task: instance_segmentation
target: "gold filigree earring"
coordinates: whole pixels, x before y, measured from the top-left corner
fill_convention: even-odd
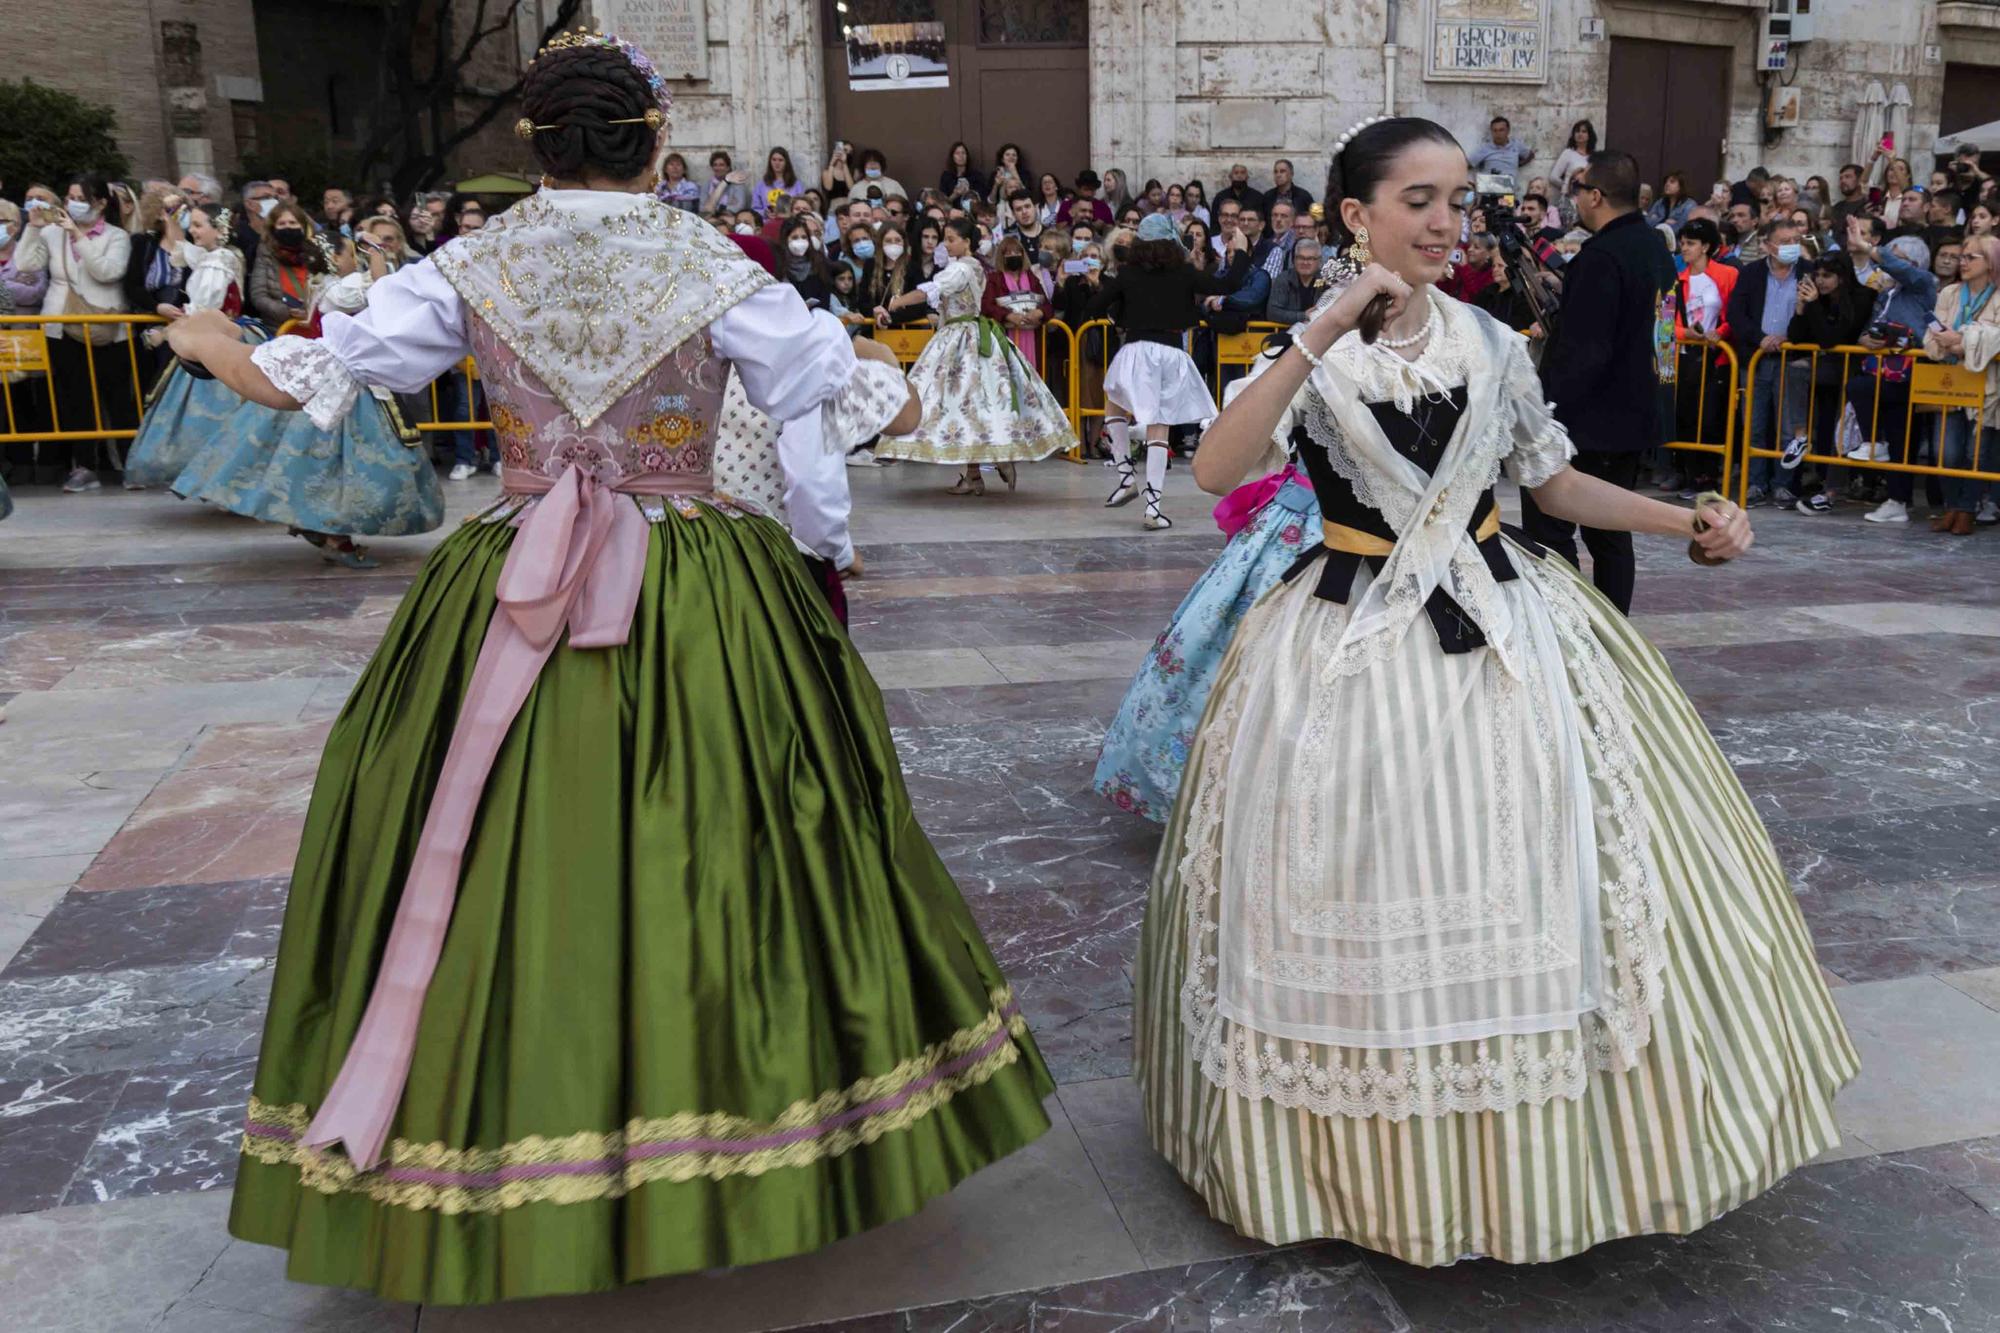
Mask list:
[[[1367,227],[1363,226],[1355,234],[1353,242],[1346,252],[1349,261],[1357,272],[1365,268],[1372,260],[1372,253],[1369,247],[1370,235]]]

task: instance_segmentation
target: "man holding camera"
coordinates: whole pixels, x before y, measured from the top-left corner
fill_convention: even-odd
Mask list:
[[[1674,286],[1676,271],[1659,237],[1645,224],[1639,209],[1639,168],[1631,154],[1608,149],[1592,154],[1575,198],[1580,220],[1594,235],[1564,267],[1561,315],[1540,368],[1545,391],[1578,451],[1573,467],[1629,489],[1636,483],[1642,456],[1661,441],[1654,336],[1663,297]],[[1581,539],[1593,558],[1593,583],[1623,612],[1629,612],[1636,578],[1631,534],[1585,528]],[[1576,525],[1542,513],[1524,492],[1524,526],[1528,535],[1576,565]]]
[[[1803,264],[1799,227],[1786,215],[1770,220],[1758,229],[1766,257],[1743,266],[1728,299],[1725,316],[1727,334],[1745,378],[1745,391],[1750,395],[1749,440],[1752,449],[1768,449],[1782,401],[1788,455],[1785,459],[1753,458],[1745,507],[1774,503],[1787,508],[1796,505],[1798,462],[1805,452],[1803,435],[1810,390],[1799,393],[1796,380],[1791,392],[1781,392],[1785,383],[1784,357],[1780,350],[1798,308],[1800,283],[1810,272]]]

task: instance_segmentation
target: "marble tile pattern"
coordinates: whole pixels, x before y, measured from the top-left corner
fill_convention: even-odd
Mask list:
[[[1315,1333],[1319,1330],[2000,1330],[2000,689],[1999,532],[1954,541],[1832,517],[1763,514],[1752,560],[1717,572],[1696,569],[1672,543],[1641,541],[1637,618],[1684,682],[1774,836],[1866,1066],[1841,1108],[1844,1147],[1695,1237],[1631,1239],[1555,1265],[1414,1270],[1335,1242],[1273,1251],[1214,1221],[1147,1143],[1131,1078],[1131,969],[1159,829],[1116,812],[1089,790],[1097,742],[1146,646],[1223,542],[1180,469],[1169,480],[1170,533],[1142,534],[1131,510],[1103,510],[1104,471],[1056,462],[1024,470],[1021,492],[973,502],[943,495],[943,472],[909,466],[851,473],[868,576],[850,586],[854,637],[878,675],[916,809],[1019,991],[1060,1085],[1052,1135],[901,1226],[774,1269],[669,1279],[604,1296],[475,1311],[418,1310],[286,1283],[282,1254],[230,1241],[220,1229],[299,828],[323,737],[426,552],[442,534],[379,542],[380,571],[338,571],[280,533],[151,495],[18,493],[0,572],[0,1264],[0,1309],[38,1329],[695,1328],[720,1333],[813,1325],[823,1332]],[[491,498],[490,477],[451,488],[454,518]]]

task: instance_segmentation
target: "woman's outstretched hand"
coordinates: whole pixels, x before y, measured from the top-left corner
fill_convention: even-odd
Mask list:
[[[219,310],[210,309],[197,311],[172,320],[167,327],[167,340],[174,353],[182,359],[200,364],[204,361],[204,353],[221,341],[236,342],[242,339],[242,329]]]
[[[1710,563],[1722,563],[1745,555],[1755,542],[1747,513],[1728,501],[1710,504],[1696,511],[1705,529],[1696,533],[1693,540]]]

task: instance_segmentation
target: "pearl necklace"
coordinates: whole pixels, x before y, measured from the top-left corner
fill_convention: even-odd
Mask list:
[[[1428,316],[1423,325],[1413,334],[1400,339],[1377,337],[1374,346],[1389,349],[1400,349],[1409,347],[1425,340],[1436,331],[1439,321],[1439,311],[1434,297],[1427,297]]]

